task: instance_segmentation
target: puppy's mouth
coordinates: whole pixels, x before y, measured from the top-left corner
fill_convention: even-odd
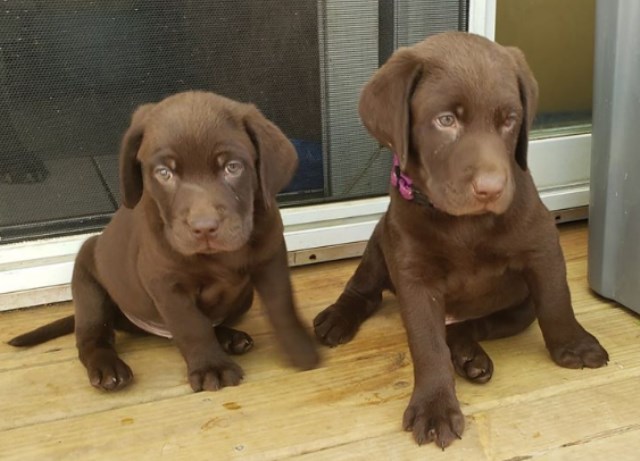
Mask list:
[[[509,203],[504,203],[500,201],[495,202],[487,203],[479,203],[477,209],[467,214],[474,215],[480,215],[489,214],[500,215],[506,212],[507,208],[508,210]]]
[[[480,216],[489,214],[498,215],[504,214],[508,209],[512,201],[510,197],[506,197],[490,202],[483,202],[468,198],[468,200],[455,201],[446,199],[440,200],[434,197],[431,203],[433,208],[441,212],[449,215],[458,217],[467,216]]]
[[[167,238],[173,248],[180,253],[186,256],[201,255],[211,255],[220,253],[237,251],[248,243],[251,232],[251,226],[249,221],[241,224],[230,226],[223,226],[214,234],[205,236],[199,235],[194,235],[188,227],[180,225],[176,227],[170,227],[166,229]]]
[[[219,229],[219,234],[205,237],[193,237],[189,238],[188,244],[194,254],[210,255],[225,252],[232,252],[238,250],[247,244],[250,232],[243,227],[238,227],[232,226],[232,228]]]
[[[434,203],[433,207],[442,212],[456,217],[469,216],[480,216],[489,214],[498,215],[504,214],[508,208],[508,204],[497,203],[474,203],[467,205],[457,206],[441,207]]]
[[[234,251],[243,246],[244,242],[229,242],[213,237],[203,239],[198,239],[194,242],[195,254],[209,255],[224,252]]]

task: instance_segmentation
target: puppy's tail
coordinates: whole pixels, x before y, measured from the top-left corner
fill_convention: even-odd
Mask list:
[[[75,320],[73,315],[59,319],[36,329],[13,338],[7,343],[16,347],[23,347],[37,345],[58,337],[72,333],[75,327]]]

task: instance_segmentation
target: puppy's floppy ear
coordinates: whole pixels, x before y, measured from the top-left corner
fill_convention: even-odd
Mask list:
[[[372,136],[399,156],[401,169],[405,169],[410,148],[411,124],[410,104],[413,93],[422,73],[422,63],[409,48],[399,48],[384,65],[377,70],[364,87],[361,93],[359,105],[359,113],[363,123]]]
[[[131,123],[123,138],[121,145],[119,162],[120,184],[120,189],[123,205],[128,208],[134,208],[140,199],[142,194],[143,187],[141,166],[137,160],[137,154],[143,139],[146,117],[155,104],[144,104],[137,108],[132,117]]]
[[[243,122],[246,130],[256,150],[257,156],[257,170],[263,201],[268,208],[274,200],[277,193],[289,184],[298,166],[298,158],[294,146],[279,128],[263,116],[261,112],[254,106],[250,106],[244,116]]]
[[[538,85],[527,63],[523,52],[519,49],[515,47],[506,47],[507,51],[511,54],[516,64],[518,84],[521,103],[523,111],[523,119],[518,136],[515,155],[516,161],[523,170],[527,170],[528,133],[532,126],[536,113],[538,101]]]

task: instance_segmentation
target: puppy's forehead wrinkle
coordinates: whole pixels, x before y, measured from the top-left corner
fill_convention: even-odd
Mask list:
[[[420,55],[424,61],[424,67],[430,72],[423,72],[423,79],[416,91],[425,92],[429,98],[447,105],[449,110],[455,111],[459,108],[466,109],[470,107],[485,107],[511,105],[518,107],[520,102],[517,76],[517,72],[508,55],[490,50],[492,52],[477,55],[464,47],[462,53],[468,57],[462,60],[459,56],[453,61],[449,53],[443,55],[441,50],[426,50]]]
[[[183,188],[188,191],[199,193],[206,195],[206,188],[199,184],[194,182],[186,182],[182,184]]]
[[[208,146],[225,141],[225,136],[229,133],[244,133],[242,121],[238,114],[245,105],[213,94],[198,92],[190,92],[176,95],[168,98],[157,104],[148,116],[145,131],[150,134],[156,145],[172,145],[177,146],[199,144],[203,146]]]

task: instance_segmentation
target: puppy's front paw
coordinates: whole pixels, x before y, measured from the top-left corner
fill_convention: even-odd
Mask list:
[[[590,368],[598,368],[607,364],[609,359],[608,353],[599,343],[596,338],[584,330],[577,338],[556,346],[549,347],[552,358],[557,364],[563,367],[576,369],[585,367]]]
[[[439,389],[426,395],[415,392],[404,414],[403,421],[403,426],[406,431],[412,431],[415,441],[420,445],[433,442],[444,450],[448,446],[457,438],[461,438],[464,428],[464,418],[453,390],[445,389]]]
[[[194,392],[207,391],[216,391],[224,387],[231,386],[235,386],[239,384],[243,377],[243,370],[236,364],[228,359],[224,359],[213,363],[195,368],[196,369],[190,369],[188,374],[189,382]]]
[[[342,308],[338,304],[334,304],[318,314],[313,321],[315,334],[319,341],[328,346],[332,347],[349,342],[355,335],[361,323],[357,318],[349,314],[349,310]]]
[[[119,358],[114,350],[97,350],[86,360],[85,364],[91,385],[99,389],[107,391],[112,391],[119,390],[127,386],[133,380],[133,373],[127,364]]]
[[[294,367],[298,368],[302,370],[307,370],[315,368],[318,364],[320,360],[317,350],[315,342],[312,337],[309,336],[305,330],[301,328],[295,335],[290,335],[283,341],[285,349]]]

